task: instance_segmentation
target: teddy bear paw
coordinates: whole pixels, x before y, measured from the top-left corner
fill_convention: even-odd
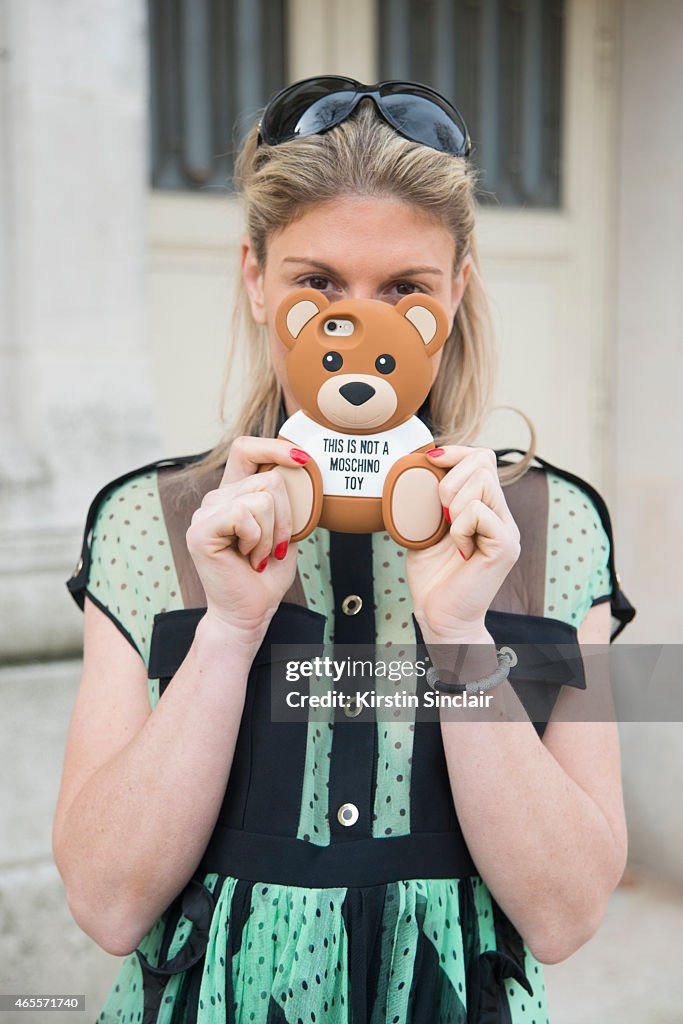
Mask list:
[[[448,530],[438,491],[438,484],[445,472],[426,464],[426,458],[420,453],[414,453],[398,461],[388,473],[383,492],[383,512],[386,529],[397,543],[407,548],[420,549],[436,544]]]

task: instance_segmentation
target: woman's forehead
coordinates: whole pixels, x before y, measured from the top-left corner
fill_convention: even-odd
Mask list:
[[[346,197],[321,203],[308,208],[270,239],[269,255],[279,262],[287,261],[293,267],[296,259],[302,267],[305,261],[350,264],[362,259],[367,264],[379,257],[396,263],[402,271],[410,267],[436,267],[442,261],[452,259],[455,246],[452,236],[446,227],[419,207],[391,197]]]

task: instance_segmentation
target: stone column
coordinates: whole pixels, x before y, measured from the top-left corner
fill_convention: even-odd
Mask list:
[[[51,851],[51,832],[69,718],[79,682],[80,660],[51,660],[80,650],[83,618],[63,585],[78,558],[87,505],[104,483],[128,469],[161,456],[144,334],[147,167],[146,0],[0,0],[0,667],[0,902],[2,974],[18,993],[86,994],[86,1017],[95,1019],[120,962],[100,949],[72,920]],[[18,1011],[3,1014],[9,1024],[22,1018]],[[85,1015],[74,1011],[60,1016],[75,1021]]]
[[[0,16],[0,476],[0,661],[61,655],[77,651],[81,630],[80,616],[63,586],[77,558],[87,505],[102,483],[161,454],[144,330],[147,167],[147,63],[145,0],[2,0]]]

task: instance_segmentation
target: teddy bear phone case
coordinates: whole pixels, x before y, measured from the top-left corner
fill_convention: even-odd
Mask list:
[[[432,381],[432,358],[445,342],[449,327],[446,314],[439,302],[421,292],[405,296],[395,306],[379,300],[342,300],[332,303],[319,291],[306,287],[287,296],[276,312],[276,330],[288,349],[287,366],[289,386],[301,408],[283,423],[279,435],[312,456],[303,467],[261,466],[262,470],[274,468],[283,476],[293,514],[292,541],[302,540],[318,526],[338,532],[355,533],[387,531],[397,543],[408,548],[425,548],[439,541],[448,530],[437,488],[445,472],[423,454],[435,445],[428,427],[415,415],[429,392]]]

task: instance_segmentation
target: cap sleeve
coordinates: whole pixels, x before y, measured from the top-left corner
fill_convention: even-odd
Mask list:
[[[615,564],[614,540],[609,510],[603,497],[595,488],[584,482],[583,489],[589,501],[590,532],[593,538],[593,558],[588,585],[588,594],[590,598],[590,607],[606,601],[610,601],[611,613],[610,643],[612,642],[635,617],[636,610],[624,593],[621,587],[621,580]]]
[[[609,598],[612,618],[610,637],[611,643],[635,617],[636,610],[622,590],[620,577],[615,567],[614,541],[609,511],[601,494],[589,483],[578,476],[552,464],[535,452],[532,458],[546,470],[548,482],[548,520],[544,614],[560,618],[577,627],[590,607]],[[496,449],[497,465],[512,465],[502,458],[512,452],[528,455],[527,451],[515,448]]]
[[[621,590],[620,580],[615,568],[614,544],[609,511],[603,498],[594,487],[574,475],[558,471],[548,473],[550,510],[547,558],[547,613],[560,616],[578,628],[590,608],[606,601],[610,601],[612,618],[610,641],[614,639],[635,616],[635,610]]]
[[[93,501],[88,512],[80,561],[74,574],[67,582],[68,589],[80,608],[84,608],[86,595],[105,613],[148,666],[150,644],[154,615],[176,604],[179,588],[159,494],[156,469],[148,469],[119,478],[101,490]]]

